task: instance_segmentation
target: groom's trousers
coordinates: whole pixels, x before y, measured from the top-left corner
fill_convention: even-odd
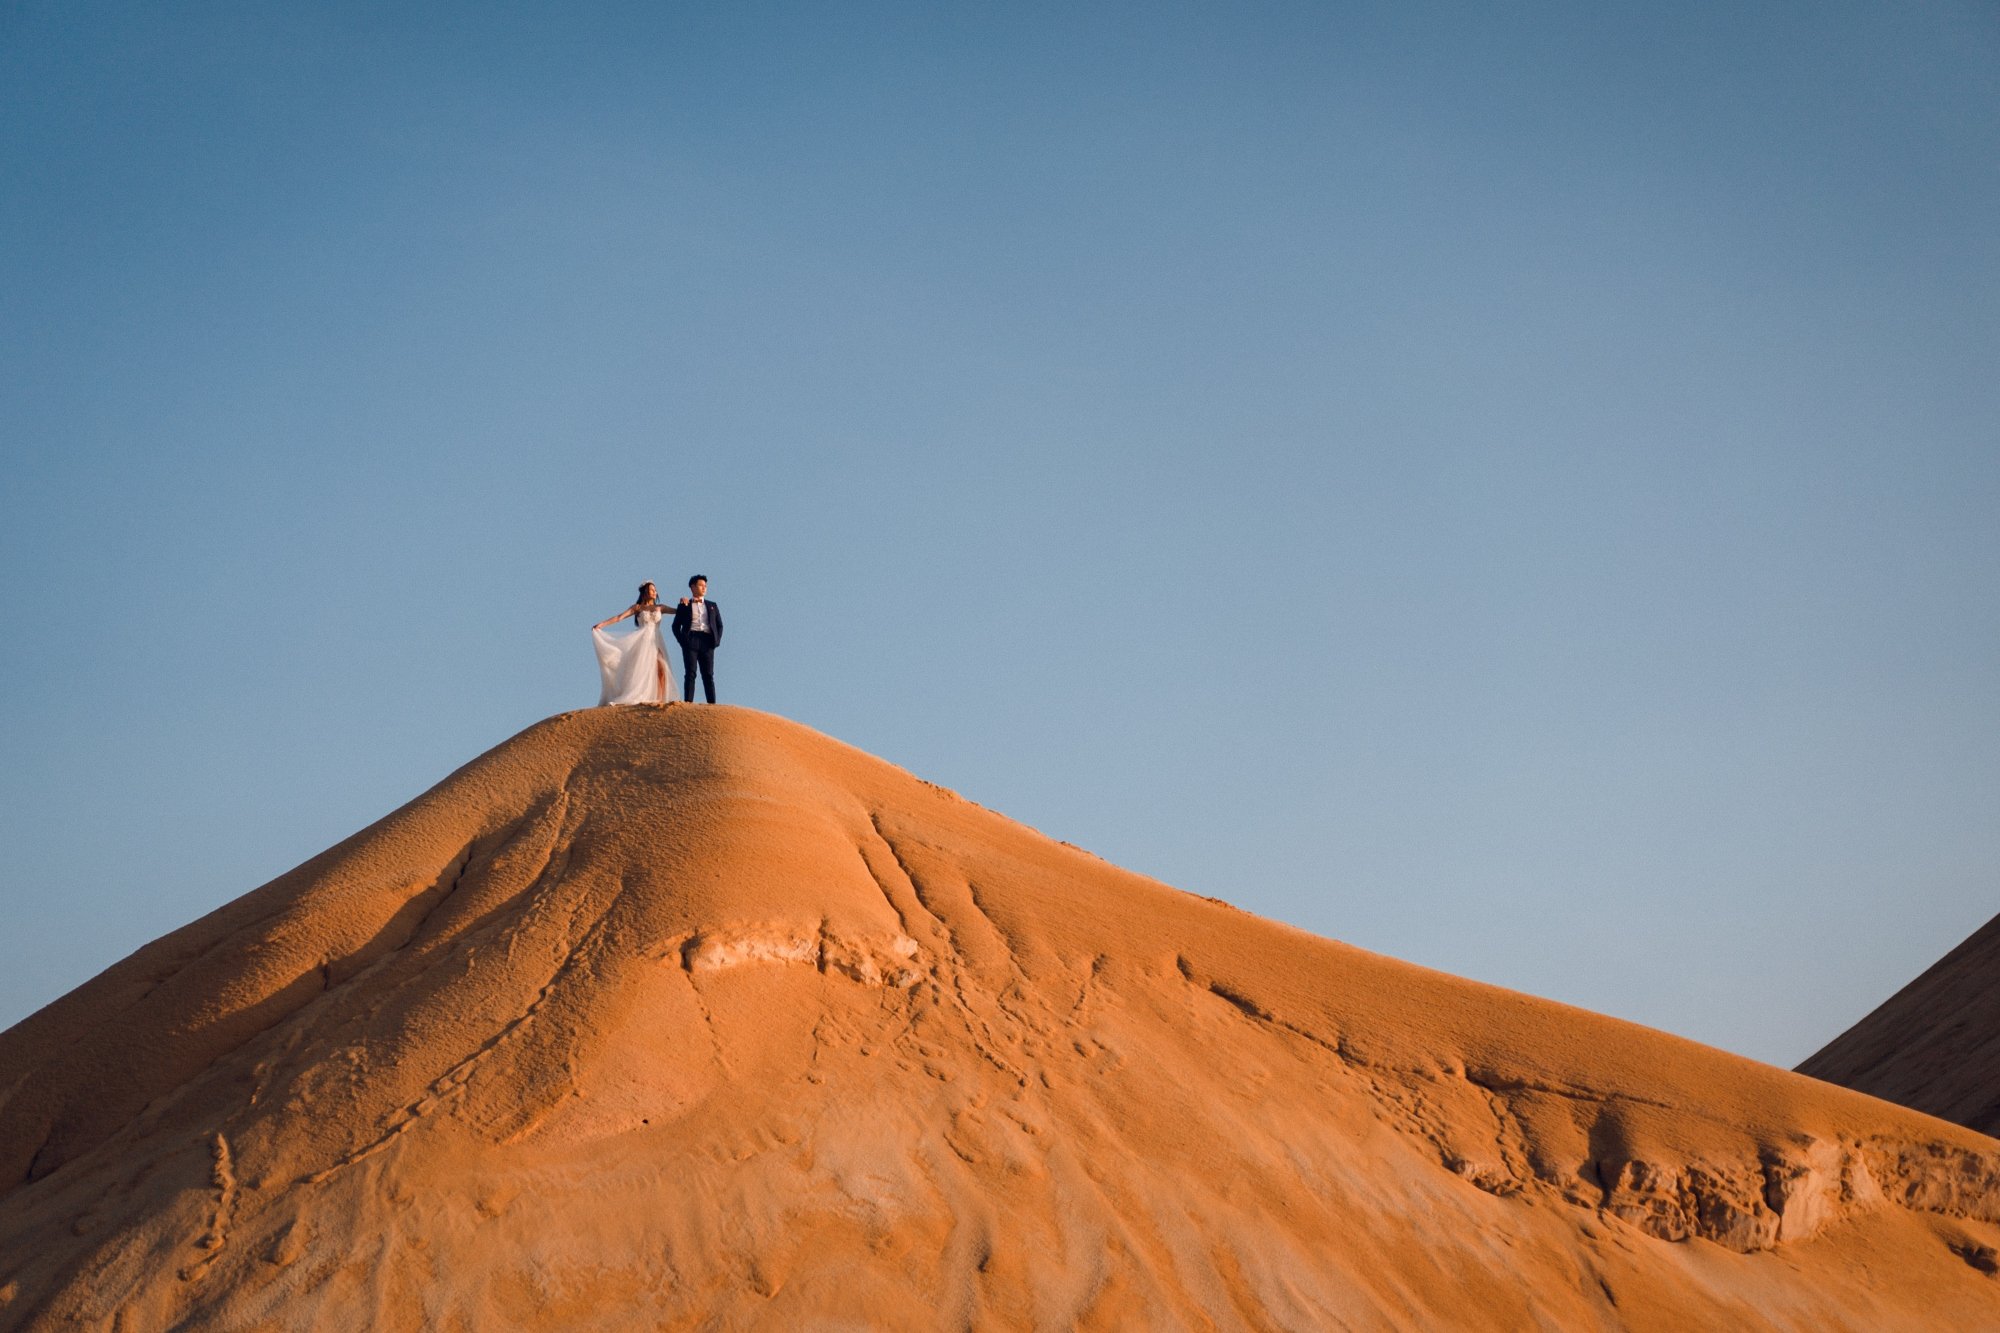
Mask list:
[[[706,701],[712,704],[716,702],[716,690],[714,680],[714,660],[715,642],[713,634],[704,631],[689,631],[681,643],[684,666],[684,701],[693,703],[696,675],[698,669],[704,688]]]

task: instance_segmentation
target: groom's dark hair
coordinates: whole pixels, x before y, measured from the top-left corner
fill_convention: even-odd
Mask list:
[[[697,574],[690,577],[688,581],[688,585],[691,591],[697,582],[707,582],[707,577],[703,574]]]

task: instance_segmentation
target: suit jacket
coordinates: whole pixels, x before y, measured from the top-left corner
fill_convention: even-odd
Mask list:
[[[719,606],[713,599],[706,599],[706,631],[711,634],[715,645],[719,647],[723,634],[723,623]],[[672,632],[677,642],[684,645],[687,636],[691,631],[691,605],[679,605],[676,609],[672,626]]]

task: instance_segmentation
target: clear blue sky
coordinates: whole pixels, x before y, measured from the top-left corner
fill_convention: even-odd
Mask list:
[[[0,1024],[14,1021],[138,946],[324,849],[532,721],[596,699],[587,625],[624,607],[638,581],[707,572],[729,615],[723,697],[804,721],[1134,869],[1373,950],[1628,1017],[1782,1064],[1804,1057],[2000,908],[2000,12],[1988,4],[1384,5],[120,4],[18,0],[0,11],[0,877]]]

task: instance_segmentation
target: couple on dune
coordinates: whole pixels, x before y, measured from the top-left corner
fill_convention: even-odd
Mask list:
[[[638,600],[624,611],[591,627],[602,680],[601,704],[650,704],[664,706],[669,702],[669,671],[667,651],[658,629],[664,613],[654,584],[649,581],[640,586]],[[707,578],[699,573],[688,580],[690,596],[680,599],[672,618],[672,632],[681,649],[684,667],[684,701],[693,702],[696,673],[700,673],[707,703],[715,704],[714,651],[721,641],[723,626],[719,605],[706,598]],[[613,635],[606,628],[630,616],[636,627],[633,633]]]

